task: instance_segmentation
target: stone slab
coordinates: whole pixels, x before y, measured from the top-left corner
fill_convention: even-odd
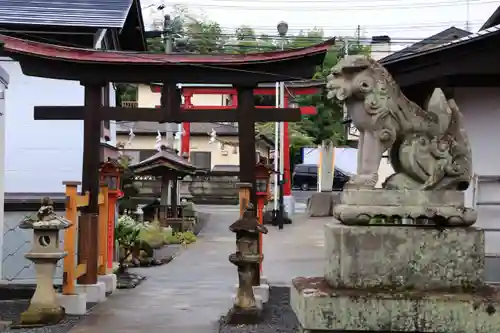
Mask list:
[[[491,287],[487,287],[480,293],[475,294],[430,292],[407,292],[396,293],[378,292],[370,290],[336,289],[329,287],[325,279],[321,278],[295,278],[291,292],[291,306],[297,317],[304,331],[315,330],[340,332],[349,331],[392,332],[406,332],[433,333],[437,332],[456,333],[498,333],[500,325],[500,296],[497,290]]]
[[[112,293],[116,291],[117,287],[117,276],[114,274],[107,274],[105,275],[100,275],[98,276],[98,280],[99,282],[103,282],[105,285],[106,294]]]
[[[431,191],[409,190],[363,189],[346,189],[341,196],[340,204],[334,206],[332,216],[349,225],[364,225],[378,223],[380,218],[385,219],[401,220],[403,218],[410,218],[418,224],[425,220],[424,224],[437,224],[445,226],[469,226],[475,223],[477,219],[477,213],[474,209],[464,207],[464,193],[459,191]]]
[[[351,205],[386,206],[403,206],[407,205],[414,206],[436,206],[434,205],[460,207],[464,207],[464,192],[458,191],[430,191],[408,190],[393,190],[379,189],[361,190],[345,189],[341,195],[341,203]]]
[[[87,285],[83,285],[77,284],[75,287],[75,293],[80,294],[86,294],[87,302],[94,303],[98,303],[102,302],[106,300],[106,286],[104,282],[99,282],[96,284]]]
[[[296,202],[294,196],[290,195],[289,196],[285,195],[283,198],[284,207],[285,211],[288,215],[289,216],[293,216],[295,213],[295,206]]]
[[[0,330],[2,331],[7,330],[10,325],[12,325],[13,322],[11,321],[0,320]]]
[[[335,220],[325,225],[325,244],[327,259],[325,277],[332,287],[345,288],[391,288],[429,290],[456,288],[461,289],[469,289],[483,286],[485,241],[483,230],[471,227],[463,228],[435,229],[435,227],[411,226],[346,226]]]
[[[307,209],[306,209],[308,217],[324,217],[333,216],[333,210],[334,206],[338,203],[339,199],[339,194],[336,192],[318,192],[313,194],[308,198],[307,205]]]
[[[86,294],[77,294],[69,295],[57,294],[57,301],[59,305],[65,309],[65,314],[76,315],[85,315],[87,311],[87,299]]]

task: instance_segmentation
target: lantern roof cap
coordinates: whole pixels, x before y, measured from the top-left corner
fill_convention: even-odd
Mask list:
[[[267,234],[268,230],[265,226],[260,224],[254,214],[253,205],[249,203],[246,210],[243,214],[242,218],[239,219],[229,226],[230,231],[237,233],[238,232],[256,233],[260,233]]]
[[[22,229],[47,230],[47,229],[56,230],[66,229],[73,225],[71,221],[63,217],[56,215],[54,211],[53,204],[52,200],[48,197],[44,197],[41,201],[41,206],[36,215],[36,219],[30,216],[25,217],[25,219],[20,223],[19,227]]]

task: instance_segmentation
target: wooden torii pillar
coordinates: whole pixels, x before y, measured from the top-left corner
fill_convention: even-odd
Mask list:
[[[97,237],[97,224],[99,181],[99,166],[100,133],[94,129],[99,128],[101,120],[134,121],[183,122],[222,122],[226,121],[239,122],[239,145],[240,151],[255,152],[255,122],[299,121],[301,117],[300,110],[292,108],[288,109],[260,109],[255,107],[253,97],[253,86],[245,86],[237,87],[238,108],[230,110],[198,109],[187,110],[181,106],[180,90],[173,84],[165,82],[162,91],[162,108],[133,108],[102,106],[102,87],[107,83],[82,83],[85,87],[85,103],[84,107],[76,106],[35,106],[35,120],[84,120],[84,147],[83,158],[82,191],[89,191],[89,205],[83,212],[79,232],[80,243],[79,248],[79,261],[86,261],[88,267],[96,267],[95,271],[90,270],[77,281],[82,284],[92,284],[97,283],[97,256],[87,255]],[[253,184],[251,195],[251,201],[256,208],[255,173],[256,158],[255,154],[240,154],[240,181]]]

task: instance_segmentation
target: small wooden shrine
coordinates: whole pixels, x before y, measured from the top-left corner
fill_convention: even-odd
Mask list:
[[[163,226],[170,225],[176,229],[184,229],[183,224],[183,219],[182,208],[178,204],[178,181],[187,175],[196,173],[196,167],[191,164],[185,159],[180,157],[174,149],[165,146],[161,146],[160,151],[156,154],[146,159],[135,164],[130,164],[129,169],[136,175],[146,175],[161,178],[161,188],[160,203],[155,214],[157,218]]]

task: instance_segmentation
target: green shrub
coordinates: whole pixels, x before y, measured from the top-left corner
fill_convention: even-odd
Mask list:
[[[154,221],[152,222],[146,222],[142,223],[140,228],[139,239],[146,242],[153,248],[158,248],[165,245],[165,237],[168,233],[168,231],[165,231],[160,225],[158,221]],[[171,235],[171,229],[170,232]]]
[[[166,243],[169,244],[190,244],[195,242],[197,238],[196,237],[192,232],[188,231],[186,232],[177,232],[166,237],[165,238]]]

